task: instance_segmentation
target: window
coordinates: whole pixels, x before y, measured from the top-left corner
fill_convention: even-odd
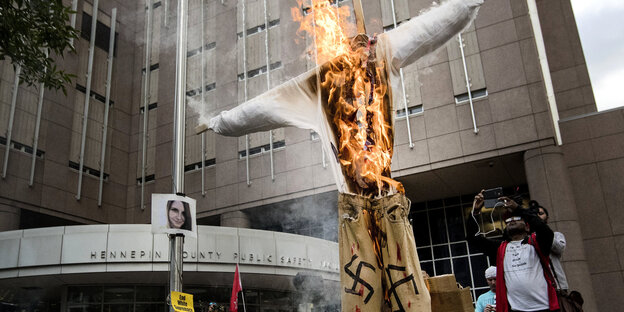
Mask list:
[[[488,94],[487,89],[483,88],[485,89],[474,90],[476,91],[471,91],[471,96],[473,100],[476,100],[481,99],[487,97]],[[455,96],[455,100],[456,104],[464,103],[469,101],[469,96],[468,92]]]
[[[421,105],[416,105],[418,106],[408,107],[408,115],[410,116],[419,114],[423,112],[423,106]],[[404,118],[406,114],[405,109],[397,109],[396,112],[396,118]]]
[[[408,5],[408,0],[380,0],[383,27],[385,32],[386,31],[394,28],[394,19],[396,19],[397,25],[411,17]],[[394,3],[394,13],[392,10],[392,6]]]
[[[488,290],[487,284],[482,274],[489,265],[487,257],[483,254],[470,250],[465,237],[465,221],[472,205],[473,194],[448,198],[413,204],[409,217],[413,224],[414,234],[416,241],[417,251],[422,269],[432,276],[447,274],[455,274],[457,281],[463,286],[470,286],[474,298]]]
[[[105,110],[104,96],[92,90],[89,100],[89,106],[84,151],[83,168],[83,172],[91,176],[99,178],[100,174],[100,165],[102,148],[104,116]],[[83,120],[86,88],[80,84],[76,84],[76,91],[74,101],[73,119],[69,161],[68,166],[73,169],[79,169],[83,130]],[[110,163],[110,157],[106,154],[104,168],[107,169]],[[110,155],[110,150],[108,147],[105,152]],[[108,177],[106,173],[103,176]],[[110,132],[112,130],[106,129]]]
[[[110,44],[110,34],[111,30],[110,26],[106,25],[98,19],[96,27],[96,31],[95,46],[98,47],[104,51],[108,52]],[[85,39],[86,41],[90,41],[92,20],[92,15],[83,12],[82,16],[81,33],[81,37]],[[116,56],[118,34],[116,31],[115,36],[115,48],[113,54]],[[104,14],[102,12],[98,12],[98,18],[100,14]],[[109,25],[110,23],[110,16],[109,18]]]
[[[487,96],[485,81],[481,57],[476,34],[472,23],[467,31],[461,34],[464,53],[463,58],[461,52],[458,36],[451,40],[447,47],[447,51],[450,63],[450,68],[454,94],[456,98],[456,103],[460,103],[468,100],[467,89],[466,74],[468,77],[468,81],[473,98],[481,98]],[[464,70],[464,61],[465,65],[466,70]]]
[[[281,48],[283,44],[280,40],[280,20],[275,18],[279,16],[279,1],[244,1],[245,9],[243,20],[243,3],[239,3],[237,10],[238,17],[237,32],[238,76],[238,102],[242,103],[259,95],[280,84],[283,78],[282,72],[283,66],[281,60]],[[239,137],[238,151],[240,159],[254,155],[259,155],[285,146],[284,129],[271,130],[273,138],[271,147],[270,132],[261,132]],[[268,19],[265,24],[265,12]],[[244,29],[246,37],[242,35]]]
[[[32,155],[33,151],[33,147],[34,133],[39,95],[35,88],[19,87],[17,95],[14,119],[12,129],[11,143],[9,147]],[[9,118],[13,93],[14,75],[13,67],[9,61],[0,61],[0,67],[3,71],[0,83],[0,144],[7,146],[7,139],[9,124]],[[36,152],[38,157],[42,157],[44,153],[42,149],[45,142],[39,142],[38,150]]]
[[[262,132],[258,133],[254,133],[249,135],[249,156],[264,154],[269,152],[271,148],[269,141],[269,136],[268,132]],[[284,128],[273,130],[273,150],[281,149],[285,147],[284,132]],[[245,143],[245,136],[239,138],[239,159],[245,158],[247,154]]]
[[[158,64],[151,65],[150,80],[150,86],[149,103],[147,109],[147,116],[148,120],[147,133],[143,134],[143,120],[145,112],[145,108],[143,106],[144,101],[143,96],[143,91],[141,94],[141,100],[139,108],[140,118],[139,133],[139,137],[138,141],[139,147],[137,155],[137,164],[136,179],[139,186],[142,184],[142,166],[145,165],[145,183],[155,180],[155,161],[156,157],[155,153],[156,149],[156,133],[158,105],[158,92],[159,70]],[[145,164],[142,163],[143,139],[144,134],[146,137],[146,157]],[[141,87],[144,84],[145,74],[142,78]]]

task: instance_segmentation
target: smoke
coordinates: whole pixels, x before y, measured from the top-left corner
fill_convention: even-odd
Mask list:
[[[340,300],[339,296],[340,292],[339,287],[339,283],[325,280],[318,274],[299,272],[293,280],[293,285],[297,291],[295,301],[299,306],[299,311],[308,311],[313,307],[315,311],[338,311],[340,306]]]
[[[318,194],[259,207],[248,210],[252,227],[256,229],[277,230],[284,232],[316,237],[332,241],[337,241],[338,224],[337,205],[338,193],[335,191]]]
[[[208,105],[200,100],[193,97],[187,96],[186,99],[187,105],[193,112],[197,114],[198,124],[207,124],[210,119],[216,115],[216,110],[211,109],[211,105]]]

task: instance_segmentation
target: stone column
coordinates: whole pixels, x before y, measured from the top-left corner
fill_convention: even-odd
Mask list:
[[[230,227],[246,228],[250,228],[250,223],[249,218],[245,212],[241,211],[235,211],[233,212],[229,212],[221,214],[221,226]]]
[[[580,291],[585,301],[584,311],[597,311],[595,298],[583,243],[583,238],[578,221],[578,216],[568,169],[564,159],[562,149],[557,146],[549,146],[526,151],[524,155],[524,162],[530,194],[532,199],[536,200],[549,211],[549,225],[554,231],[558,231],[564,234],[566,238],[566,249],[563,255],[562,262],[569,285],[569,289]]]
[[[9,205],[0,204],[0,232],[6,231],[17,230],[19,229],[20,219],[20,209]]]

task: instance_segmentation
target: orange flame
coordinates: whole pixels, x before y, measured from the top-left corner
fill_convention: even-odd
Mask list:
[[[303,9],[302,0],[298,7],[291,10],[294,20],[300,22],[299,35],[306,33],[315,39],[315,49],[316,61],[320,68],[320,82],[325,114],[332,123],[331,127],[337,143],[337,155],[350,190],[360,195],[375,196],[384,196],[393,191],[404,193],[403,185],[389,177],[393,148],[392,105],[387,78],[385,61],[376,59],[375,46],[376,39],[359,33],[356,37],[348,36],[356,28],[349,20],[350,12],[348,7],[334,7],[329,0],[312,0],[312,7]]]

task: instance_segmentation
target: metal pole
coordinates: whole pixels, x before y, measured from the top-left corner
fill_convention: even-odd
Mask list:
[[[102,198],[105,163],[106,147],[108,127],[108,123],[110,106],[110,97],[112,72],[113,66],[115,43],[116,14],[117,9],[113,7],[111,15],[111,28],[109,42],[109,46],[107,68],[107,77],[105,99],[105,109],[101,148],[100,171],[99,183],[98,206],[102,206]]]
[[[270,90],[271,86],[270,81],[270,60],[269,53],[270,55],[269,44],[269,25],[267,4],[267,0],[264,0],[264,14],[265,30],[266,34],[265,39],[265,44],[266,54],[265,56],[266,60],[267,74],[266,78],[267,86],[267,90]],[[272,130],[269,130],[269,136],[270,146],[269,150],[270,154],[270,162],[271,178],[273,182],[275,180],[274,167],[273,142],[273,134]]]
[[[163,20],[164,26],[167,27],[168,16],[168,12],[169,2],[168,0],[164,0],[164,12],[162,16],[164,17]]]
[[[177,33],[176,66],[175,97],[174,110],[173,165],[172,176],[173,180],[172,189],[173,193],[184,194],[184,155],[185,133],[186,66],[187,56],[187,20],[188,0],[179,0],[177,14]],[[180,235],[170,235],[170,270],[169,291],[182,291],[183,255],[184,236]],[[172,304],[169,311],[174,311]]]
[[[400,75],[400,79],[402,90],[402,94],[403,98],[407,129],[409,145],[410,148],[413,148],[414,146],[412,139],[410,122],[408,105],[407,100],[404,78],[403,69],[401,68],[399,69]],[[392,11],[393,23],[394,28],[397,28],[396,13],[394,4],[394,0],[391,0],[391,7]]]
[[[464,45],[463,40],[461,33],[459,34],[458,35],[459,45],[462,58],[464,72],[467,91],[470,105],[473,124],[473,131],[476,135],[479,131],[477,127],[472,96],[470,88],[470,83],[467,68],[463,45]]]
[[[39,89],[39,96],[36,116],[36,120],[34,133],[33,140],[33,152],[31,162],[31,167],[29,181],[29,186],[33,186],[34,182],[34,177],[36,162],[37,153],[39,136],[41,119],[43,101],[44,91],[44,84],[40,82]],[[45,54],[47,59],[49,54],[49,50],[45,48]],[[48,72],[45,68],[43,72]]]
[[[11,104],[9,116],[9,121],[6,134],[6,142],[2,174],[2,179],[6,178],[7,171],[8,167],[8,162],[11,143],[12,137],[12,131],[16,106],[17,96],[19,85],[21,70],[21,66],[17,65],[15,72],[14,87],[13,85]]]
[[[169,296],[172,291],[176,291],[181,292],[183,287],[183,254],[184,236],[180,234],[169,235],[170,247],[170,254],[169,291]],[[175,312],[172,305],[170,305],[169,312]],[[185,1],[187,0],[180,0]]]
[[[78,0],[72,0],[71,9],[74,13],[71,14],[70,21],[70,26],[73,28],[75,28],[76,21],[77,9]],[[70,38],[70,45],[73,46],[74,46],[74,38]]]
[[[151,79],[150,81],[151,73],[151,62],[152,44],[151,42],[152,38],[153,16],[153,6],[151,0],[146,0],[147,7],[145,28],[146,28],[145,50],[144,65],[145,69],[143,91],[143,124],[142,147],[141,170],[141,202],[140,206],[141,210],[145,209],[145,203],[144,205],[145,195],[146,164],[147,156],[147,143],[148,133],[149,111],[149,107],[151,91]]]
[[[246,27],[246,12],[245,1],[247,0],[242,0],[242,8],[243,40],[243,54],[244,88],[244,102],[246,102],[248,97],[247,90],[247,81],[248,79],[247,74],[246,39],[247,34]],[[245,159],[246,165],[246,182],[249,187],[251,184],[250,178],[249,159],[250,154],[249,145],[249,135],[245,134],[245,143],[246,155]]]
[[[205,106],[205,94],[206,90],[205,81],[205,44],[204,40],[205,35],[204,24],[204,1],[200,0],[200,8],[201,12],[200,16],[201,20],[200,26],[201,25],[201,64],[201,104]],[[201,192],[202,196],[206,196],[205,185],[205,168],[206,146],[206,139],[205,132],[201,132]]]
[[[176,59],[175,103],[174,112],[174,134],[173,167],[173,193],[184,193],[184,162],[185,128],[186,86],[187,30],[187,20],[188,0],[180,0],[178,3],[178,21]]]
[[[92,19],[90,41],[87,72],[86,76],[87,78],[86,84],[85,99],[83,115],[82,133],[81,142],[79,164],[79,172],[76,199],[80,201],[83,175],[84,160],[88,119],[89,105],[91,88],[92,72],[95,43],[97,19],[98,7],[98,0],[94,0],[93,5],[93,14]]]

